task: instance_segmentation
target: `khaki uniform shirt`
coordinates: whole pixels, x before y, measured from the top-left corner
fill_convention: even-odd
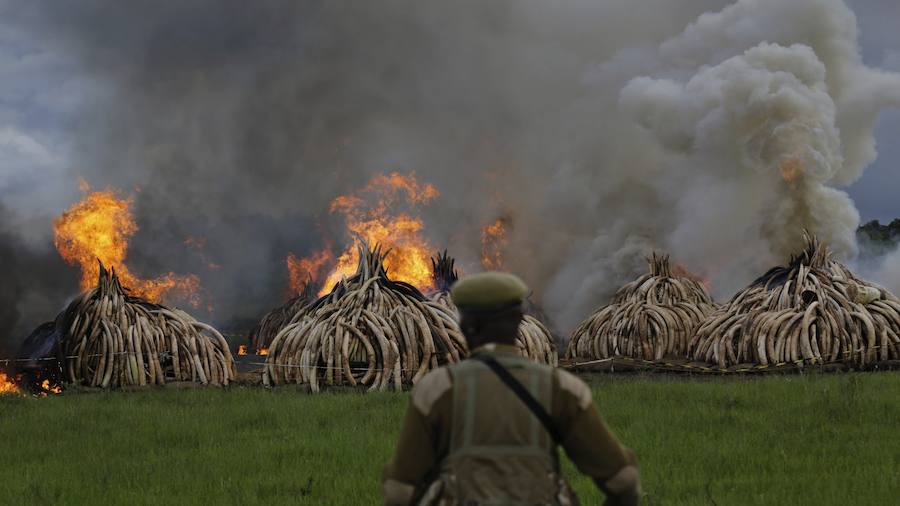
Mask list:
[[[450,450],[454,408],[453,377],[446,366],[431,372],[422,378],[413,390],[394,457],[385,468],[382,485],[385,505],[406,505],[416,494],[417,489],[428,486],[427,480],[432,480]],[[632,451],[621,445],[608,429],[594,406],[590,389],[581,379],[561,369],[552,369],[551,376],[549,412],[562,439],[562,444],[569,457],[580,471],[593,479],[609,494],[636,497],[640,485],[636,457]],[[494,412],[503,404],[502,410],[527,409],[519,398],[504,385],[495,391],[494,398],[480,397],[478,402],[492,405],[475,405],[475,411]],[[473,351],[493,355],[499,359],[517,356],[515,347],[491,343]],[[479,421],[475,430],[491,431],[492,422],[488,419]],[[501,381],[485,367],[487,375],[480,380]],[[542,435],[549,441],[549,436],[541,425]]]

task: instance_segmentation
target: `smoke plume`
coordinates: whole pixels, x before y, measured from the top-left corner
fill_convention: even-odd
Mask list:
[[[374,173],[415,171],[420,181],[435,184],[442,196],[422,211],[430,243],[447,247],[467,273],[478,269],[480,228],[502,216],[510,224],[506,266],[526,278],[560,330],[566,331],[645,267],[642,257],[654,249],[664,249],[689,269],[712,280],[715,295],[725,297],[791,252],[805,227],[823,238],[844,258],[853,258],[859,215],[843,187],[856,180],[876,157],[872,130],[881,109],[900,105],[900,76],[864,66],[859,51],[855,16],[841,0],[634,1],[506,2],[212,2],[33,2],[0,8],[17,45],[64,61],[75,97],[65,105],[66,167],[57,191],[40,193],[40,210],[56,214],[75,200],[78,175],[97,188],[110,185],[134,192],[137,233],[129,250],[129,264],[146,277],[168,271],[199,274],[214,310],[210,318],[222,325],[240,325],[280,302],[289,280],[284,258],[313,252],[326,240],[345,241],[340,220],[327,213],[329,200],[363,186]],[[71,292],[38,285],[32,292],[60,306]],[[4,247],[31,262],[52,261],[4,239]],[[204,244],[202,253],[184,244],[189,236]],[[78,272],[57,274],[74,287]],[[20,330],[52,315],[47,316],[12,325]],[[41,187],[41,174],[33,174],[30,187]]]

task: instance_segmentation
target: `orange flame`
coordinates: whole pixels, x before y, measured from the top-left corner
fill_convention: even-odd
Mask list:
[[[674,277],[680,277],[690,279],[703,285],[707,291],[710,291],[712,287],[712,281],[709,277],[693,272],[684,265],[677,262],[672,269],[671,272]]]
[[[131,273],[125,264],[129,239],[138,229],[130,210],[132,198],[119,198],[113,189],[92,192],[85,182],[81,181],[80,186],[85,195],[83,199],[72,206],[54,220],[54,243],[62,258],[71,265],[79,264],[82,272],[80,286],[85,291],[96,284],[99,273],[98,259],[107,267],[114,268],[123,284],[132,294],[154,302],[159,302],[171,294],[187,300],[194,308],[200,304],[199,289],[199,279],[196,275],[179,276],[171,272],[155,279],[142,279]]]
[[[503,270],[504,262],[503,252],[508,243],[507,232],[507,220],[499,217],[496,221],[482,228],[481,233],[482,252],[481,259],[482,267],[486,270]]]
[[[15,382],[10,379],[4,372],[0,372],[0,395],[5,394],[19,394],[19,389]]]
[[[793,184],[805,175],[805,166],[802,160],[798,158],[790,158],[780,163],[779,168],[782,179],[789,184]]]
[[[334,259],[330,248],[326,248],[307,257],[299,258],[291,253],[286,259],[286,262],[289,274],[289,285],[292,296],[302,293],[307,283],[316,281],[320,276],[326,265],[333,263]]]
[[[424,227],[422,220],[407,213],[395,211],[397,205],[417,206],[426,204],[439,195],[435,187],[429,184],[419,184],[414,174],[405,175],[395,172],[374,176],[365,187],[351,194],[337,197],[331,203],[330,212],[342,214],[346,220],[348,230],[353,236],[353,242],[334,261],[329,248],[307,259],[307,266],[316,266],[315,260],[322,264],[335,262],[323,284],[319,295],[327,294],[338,281],[354,274],[359,260],[357,246],[361,238],[371,245],[379,244],[390,252],[383,263],[393,279],[404,281],[426,291],[432,286],[430,256],[431,247],[420,233]]]
[[[244,356],[248,355],[248,350],[247,346],[242,344],[238,349],[238,356]],[[255,354],[262,356],[268,355],[268,349],[263,347],[256,349]]]
[[[42,395],[46,396],[48,394],[58,394],[62,392],[62,388],[57,385],[51,385],[50,381],[45,379],[41,385],[42,391]]]

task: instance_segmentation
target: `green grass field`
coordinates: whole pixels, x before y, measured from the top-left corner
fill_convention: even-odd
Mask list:
[[[289,388],[276,391],[237,387],[229,390],[205,389],[74,394],[42,399],[7,396],[0,397],[0,437],[4,470],[0,475],[0,504],[378,504],[381,467],[390,456],[407,395],[340,393],[310,396]],[[636,450],[641,460],[646,504],[896,504],[900,493],[900,374],[889,372],[747,378],[699,378],[647,376],[598,376],[591,379],[597,402],[610,425],[625,443]],[[598,504],[599,494],[566,463],[566,470],[585,504]]]

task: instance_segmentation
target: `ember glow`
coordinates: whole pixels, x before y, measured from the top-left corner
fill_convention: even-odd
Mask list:
[[[19,393],[19,389],[15,382],[4,373],[0,371],[0,395],[5,394],[15,394]]]
[[[401,204],[411,209],[428,203],[440,194],[431,184],[419,184],[414,174],[405,175],[394,172],[374,176],[365,187],[350,194],[337,197],[331,202],[330,211],[344,216],[347,228],[353,240],[335,260],[328,248],[304,259],[288,259],[288,265],[305,266],[295,272],[301,275],[311,272],[311,267],[329,264],[333,266],[321,286],[320,295],[328,293],[338,281],[354,274],[359,260],[357,246],[361,238],[374,247],[377,243],[390,252],[383,263],[393,279],[409,283],[424,291],[432,287],[430,253],[433,249],[421,234],[424,227],[423,221],[418,217],[397,209]],[[306,280],[295,277],[292,270],[292,290],[296,278],[299,286]]]
[[[238,356],[244,356],[248,355],[248,347],[245,345],[240,345],[238,349]],[[268,355],[268,349],[264,347],[258,348],[254,353],[259,356],[263,356]]]
[[[504,263],[504,251],[508,243],[507,232],[507,219],[500,218],[481,229],[481,238],[482,250],[481,259],[482,267],[486,270],[502,270]]]
[[[710,290],[712,286],[712,281],[709,277],[693,272],[684,265],[677,262],[672,268],[671,274],[676,277],[680,277],[693,280],[701,284],[706,290]]]
[[[62,388],[60,386],[51,384],[50,381],[45,379],[42,383],[41,386],[44,395],[53,394],[58,394],[62,392]]]
[[[799,180],[804,175],[805,169],[803,161],[798,158],[789,158],[780,164],[779,167],[782,179],[789,184],[793,184]]]
[[[131,213],[132,198],[120,198],[115,190],[92,191],[82,180],[81,188],[85,195],[83,199],[72,206],[54,220],[54,243],[61,256],[67,263],[80,266],[82,274],[80,283],[82,290],[88,290],[96,284],[99,273],[98,259],[108,268],[114,268],[125,287],[134,295],[155,302],[160,302],[172,295],[187,300],[194,308],[200,304],[199,289],[199,279],[196,275],[179,276],[171,272],[154,279],[142,279],[131,273],[125,263],[129,239],[139,229]]]

